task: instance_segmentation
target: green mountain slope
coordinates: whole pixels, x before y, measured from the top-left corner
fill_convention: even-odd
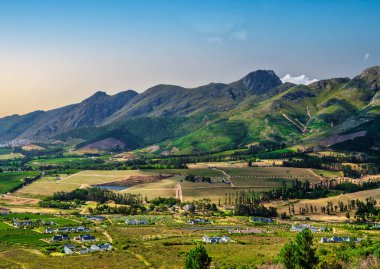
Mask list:
[[[346,141],[360,141],[366,138],[376,141],[362,149],[374,151],[378,150],[377,141],[377,129],[371,126],[377,125],[380,112],[380,67],[371,67],[352,79],[346,78],[336,78],[318,81],[309,85],[296,85],[289,83],[283,84],[273,71],[258,70],[230,84],[214,83],[191,89],[170,85],[157,85],[140,94],[130,91],[124,92],[114,96],[109,96],[100,92],[78,104],[69,106],[46,112],[38,111],[22,116],[12,116],[0,119],[0,143],[9,140],[19,141],[28,140],[46,140],[81,141],[80,146],[108,138],[113,138],[123,141],[127,149],[133,149],[159,143],[164,150],[180,154],[221,151],[267,141],[271,141],[293,145],[298,144],[312,146],[337,146],[349,148]]]

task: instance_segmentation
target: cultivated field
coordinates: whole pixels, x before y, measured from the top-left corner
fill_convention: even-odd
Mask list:
[[[4,154],[0,155],[0,160],[10,160],[14,159],[23,158],[24,156],[20,153],[10,153],[8,154]]]
[[[18,194],[25,194],[35,196],[44,196],[53,194],[54,192],[63,191],[69,191],[73,190],[77,188],[83,188],[88,187],[92,185],[105,183],[128,179],[129,177],[134,176],[150,176],[151,174],[135,170],[117,170],[113,171],[93,170],[87,170],[66,177],[60,180],[48,181],[44,179],[39,180],[17,191]]]
[[[320,180],[313,172],[308,169],[296,168],[272,167],[252,167],[248,168],[242,168],[236,169],[222,168],[229,177],[234,186],[241,186],[262,188],[267,187],[280,187],[284,181],[288,183],[293,180],[297,179],[302,180],[308,180],[311,182],[316,182]]]
[[[303,180],[308,180],[311,182],[316,182],[320,180],[318,176],[312,171],[308,169],[273,167],[228,168],[224,167],[212,168],[199,168],[202,166],[196,166],[190,169],[169,169],[147,170],[153,172],[160,173],[177,174],[183,177],[178,176],[178,181],[162,181],[155,183],[136,186],[124,192],[129,192],[138,193],[139,191],[150,198],[160,196],[166,197],[170,196],[174,196],[178,193],[176,184],[179,183],[181,187],[183,201],[189,201],[206,198],[211,199],[211,202],[218,203],[220,198],[222,204],[227,194],[234,194],[238,191],[245,190],[252,190],[256,192],[267,191],[282,186],[285,181],[289,186],[292,180],[296,179]],[[193,175],[213,178],[215,180],[220,180],[219,183],[191,182],[185,181],[183,175]],[[220,181],[223,177],[226,180],[230,180],[232,184],[221,183]]]
[[[42,147],[37,145],[31,144],[29,145],[22,146],[22,150],[27,151],[38,150],[42,150],[46,149]]]
[[[160,196],[161,197],[176,197],[176,193],[178,181],[178,178],[174,177],[173,178],[165,179],[161,181],[152,183],[140,184],[132,187],[122,191],[120,192],[125,193],[141,194],[148,197],[148,199],[152,199]]]
[[[198,176],[209,177],[222,177],[223,175],[224,174],[220,171],[207,168],[199,168],[195,169],[162,169],[146,170],[144,171],[148,171],[154,173],[176,174],[180,175],[183,174]]]
[[[0,173],[0,194],[3,194],[8,192],[13,188],[18,186],[23,183],[23,179],[26,177],[33,177],[39,174],[37,173],[39,172],[7,172],[3,173]]]

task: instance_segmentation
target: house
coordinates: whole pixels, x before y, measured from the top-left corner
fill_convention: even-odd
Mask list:
[[[224,235],[221,239],[220,237],[219,243],[229,243],[230,242],[230,238],[228,236]]]
[[[54,228],[46,228],[44,232],[44,233],[48,233],[49,234],[54,233],[55,229],[54,231]]]
[[[80,240],[80,241],[84,242],[88,242],[95,241],[96,239],[95,237],[90,235],[91,234],[87,234],[85,235],[81,235],[79,236]]]
[[[328,238],[321,238],[320,243],[329,243],[330,241],[330,239]]]
[[[359,238],[355,238],[345,237],[333,236],[335,237],[327,238],[321,238],[320,243],[337,243],[350,242],[354,242],[356,243],[361,241],[363,239]]]
[[[62,236],[62,241],[68,241],[69,239],[69,238],[68,234],[62,234],[61,238]]]
[[[79,250],[79,254],[85,254],[89,253],[89,249],[87,248],[81,248],[83,249]]]
[[[209,236],[205,236],[202,238],[203,242],[208,243],[226,243],[230,242],[230,238],[229,237],[224,235],[225,236],[221,237],[215,236],[210,238]]]
[[[99,246],[98,246],[94,244],[92,246],[91,244],[90,251],[100,251],[100,250]]]
[[[65,254],[69,255],[74,253],[75,249],[76,249],[74,245],[70,244],[66,244],[64,247],[64,250]]]
[[[210,239],[210,237],[208,236],[203,236],[202,240],[204,240],[202,241],[207,243]]]
[[[62,236],[60,235],[55,235],[51,238],[52,242],[58,242],[62,241]]]
[[[102,252],[103,251],[112,250],[112,248],[113,248],[111,244],[106,243],[104,244],[98,245],[98,246]]]
[[[79,226],[75,228],[75,232],[90,232],[91,231],[90,228],[81,226]]]
[[[88,232],[92,231],[87,227],[80,226],[76,227],[61,227],[54,230],[58,233],[67,233],[84,232]]]
[[[25,227],[29,227],[36,226],[37,224],[37,222],[33,222],[29,220],[23,221],[18,221],[18,219],[14,219],[13,221],[13,225],[16,227],[20,228]]]

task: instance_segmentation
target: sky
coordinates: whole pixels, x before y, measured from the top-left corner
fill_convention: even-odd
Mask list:
[[[380,0],[358,0],[301,1],[293,0],[236,0],[232,1],[216,0],[122,0],[59,0],[0,0],[0,117],[13,114],[23,114],[35,110],[46,110],[81,101],[99,90],[112,94],[129,89],[141,92],[154,85],[162,83],[193,87],[213,82],[232,82],[257,69],[271,69],[285,81],[308,83],[315,80],[336,77],[352,77],[369,66],[380,65]]]

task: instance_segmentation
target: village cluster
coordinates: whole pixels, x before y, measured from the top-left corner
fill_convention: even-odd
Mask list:
[[[64,253],[68,255],[75,254],[75,253],[80,254],[86,254],[91,252],[104,251],[112,250],[112,248],[113,248],[111,244],[106,243],[104,244],[93,244],[88,248],[83,246],[79,248],[78,248],[72,244],[66,244],[64,247]]]

